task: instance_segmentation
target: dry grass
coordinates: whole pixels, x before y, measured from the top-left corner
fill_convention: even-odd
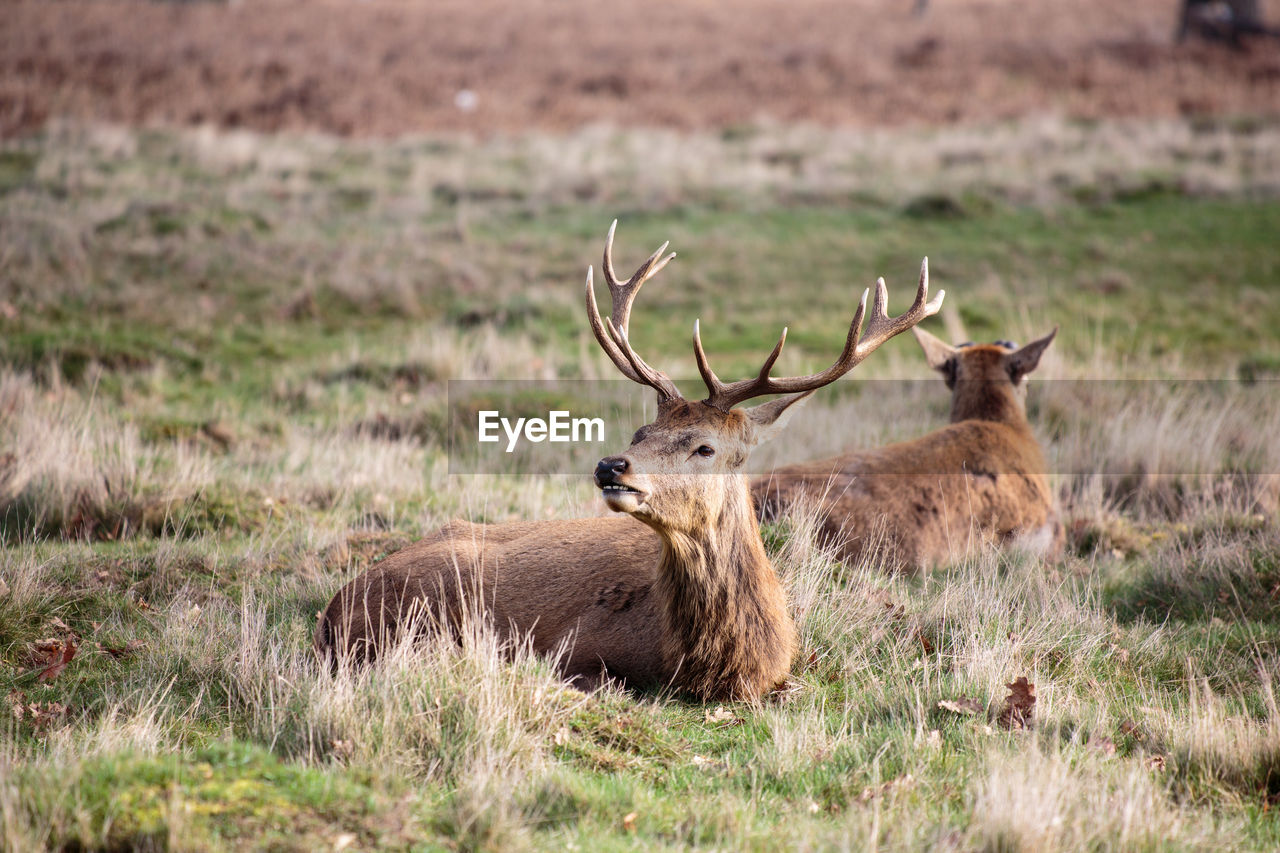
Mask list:
[[[376,145],[205,133],[167,135],[66,127],[41,143],[32,186],[0,197],[5,216],[41,196],[42,236],[0,229],[11,250],[0,300],[7,345],[27,356],[0,373],[0,674],[8,706],[0,730],[0,837],[8,850],[54,847],[360,848],[1073,849],[1274,849],[1277,786],[1276,637],[1276,411],[1267,382],[1147,381],[1164,375],[1220,376],[1267,347],[1219,342],[1220,361],[1178,356],[1124,337],[1161,319],[1129,316],[1120,332],[1030,300],[1102,259],[1115,272],[1116,300],[1155,289],[1128,264],[1145,243],[1100,232],[1066,268],[1018,232],[1010,253],[979,257],[992,273],[947,282],[957,333],[989,311],[1004,335],[1025,339],[1060,320],[1065,331],[1032,382],[1031,408],[1072,533],[1070,554],[1053,567],[1019,553],[988,553],[921,578],[889,574],[876,564],[838,565],[816,543],[813,514],[800,511],[764,531],[800,625],[802,643],[788,688],[758,704],[704,709],[667,695],[567,692],[547,662],[474,621],[458,643],[403,644],[376,669],[324,671],[310,651],[316,612],[353,573],[454,517],[491,521],[600,514],[598,498],[581,477],[450,476],[443,433],[448,379],[612,378],[580,329],[581,244],[596,252],[602,207],[633,203],[637,230],[687,227],[707,278],[759,263],[780,265],[712,287],[697,272],[677,281],[648,313],[677,324],[680,343],[655,359],[687,376],[688,304],[701,299],[728,352],[754,358],[775,326],[778,304],[727,291],[809,276],[809,258],[921,228],[962,254],[986,219],[918,219],[897,209],[936,186],[963,206],[1032,198],[1046,206],[1015,209],[1050,235],[1076,185],[1048,177],[1059,166],[1092,188],[1142,187],[1142,163],[1177,163],[1181,144],[1192,152],[1175,180],[1213,173],[1196,191],[1272,194],[1274,128],[1081,126],[1051,122],[977,130],[868,134],[762,127],[739,137],[586,131],[568,138]],[[948,395],[907,340],[877,355],[873,371],[812,400],[782,441],[759,452],[759,467],[918,436],[945,421]],[[877,233],[842,244],[820,220],[861,184],[894,200]],[[752,217],[777,209],[775,259],[753,254],[722,224],[724,191]],[[1163,307],[1207,333],[1192,260],[1178,256],[1160,290]],[[646,153],[672,168],[636,171],[634,187],[573,203],[573,158],[611,187]],[[1037,685],[1031,728],[1009,733],[998,724],[1008,682],[1022,675]],[[75,638],[79,652],[59,676],[40,682],[39,641]],[[513,187],[533,187],[522,199],[445,198],[446,190]],[[1267,316],[1267,292],[1244,287],[1239,322]],[[1051,262],[1024,291],[1014,279],[1028,255]],[[807,351],[797,323],[791,366],[816,366],[820,344]],[[783,145],[804,149],[790,177],[767,153]],[[1197,216],[1209,201],[1173,194],[1166,203]],[[1239,260],[1269,258],[1265,234]],[[94,286],[52,262],[64,252]],[[967,698],[970,714],[938,707]]]

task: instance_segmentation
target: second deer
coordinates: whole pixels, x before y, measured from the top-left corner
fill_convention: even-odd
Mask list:
[[[925,568],[959,558],[984,544],[1015,543],[1044,556],[1055,555],[1062,545],[1062,529],[1057,519],[1044,456],[1025,415],[1025,377],[1035,369],[1057,330],[1020,348],[1005,340],[991,344],[951,346],[922,329],[912,328],[930,366],[941,373],[952,394],[951,424],[919,439],[820,460],[781,467],[753,481],[753,494],[764,518],[772,519],[798,504],[818,513],[822,538],[848,562],[870,556],[893,568]]]

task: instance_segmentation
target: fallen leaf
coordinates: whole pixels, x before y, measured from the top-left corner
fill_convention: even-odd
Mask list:
[[[943,700],[938,703],[938,707],[956,714],[963,715],[971,715],[982,713],[986,708],[985,703],[978,699],[969,697],[962,697],[956,700]]]
[[[335,837],[333,847],[335,851],[342,851],[354,844],[358,837],[352,833],[342,833]]]
[[[64,621],[57,617],[53,617],[49,623],[49,627],[56,631],[59,631],[74,638],[79,638],[79,635],[72,629]]]
[[[788,704],[795,701],[805,689],[803,683],[789,679],[779,685],[775,686],[773,690],[767,697],[769,700],[781,704]]]
[[[1005,685],[1011,692],[1005,699],[997,721],[1002,728],[1011,730],[1028,728],[1030,724],[1034,706],[1036,702],[1034,691],[1035,685],[1028,682],[1025,677],[1019,677],[1013,682]]]
[[[721,706],[716,706],[713,710],[705,712],[704,718],[704,722],[708,724],[716,724],[727,726],[740,725],[744,723],[743,719],[735,716],[734,713]]]
[[[67,714],[67,708],[64,704],[52,702],[36,703],[28,705],[27,710],[36,728],[45,728]]]
[[[69,638],[63,646],[60,657],[40,672],[36,680],[40,682],[52,680],[57,677],[66,667],[75,656],[77,649],[74,643]]]
[[[36,654],[36,665],[44,667],[36,677],[36,681],[49,681],[58,677],[76,655],[76,644],[69,639],[65,643],[60,640],[41,640],[35,644]]]
[[[125,646],[119,647],[105,646],[101,644],[96,644],[98,649],[104,653],[109,655],[118,660],[131,656],[135,652],[146,645],[142,640],[132,639]]]
[[[1144,763],[1146,767],[1150,770],[1158,772],[1163,772],[1166,768],[1166,761],[1164,756],[1159,754],[1148,757]]]
[[[638,812],[632,811],[625,815],[622,820],[623,829],[628,832],[636,832],[636,821],[638,817]]]
[[[148,611],[152,609],[150,604],[143,600],[138,600],[137,605],[141,610]]]

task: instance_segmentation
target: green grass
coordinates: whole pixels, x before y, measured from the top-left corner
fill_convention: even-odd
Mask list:
[[[87,134],[11,143],[0,154],[0,670],[0,840],[7,849],[845,849],[1275,849],[1280,841],[1280,711],[1280,535],[1273,482],[1274,364],[1280,363],[1278,201],[1249,188],[1203,194],[1176,173],[1083,174],[1047,199],[1026,197],[1039,172],[976,180],[952,172],[859,174],[820,147],[795,167],[809,185],[726,183],[709,167],[672,189],[641,163],[615,163],[596,176],[603,193],[582,200],[531,150],[431,142],[366,145],[260,139],[252,156],[202,149],[182,134],[138,132],[119,150]],[[832,357],[862,289],[884,274],[897,310],[906,304],[922,254],[969,337],[980,340],[1062,329],[1043,373],[1060,377],[1244,377],[1254,386],[1134,384],[1031,394],[1037,427],[1062,472],[1055,477],[1070,532],[1069,554],[1052,566],[1016,554],[986,555],[920,578],[829,562],[801,518],[765,529],[766,542],[788,584],[803,636],[788,689],[759,703],[704,706],[661,693],[580,695],[559,685],[551,665],[476,628],[459,644],[400,649],[374,671],[322,673],[309,652],[316,614],[342,582],[454,516],[493,520],[598,514],[595,495],[578,477],[448,477],[442,434],[447,379],[613,377],[586,337],[580,287],[615,215],[621,274],[668,238],[680,255],[637,302],[632,338],[675,376],[694,375],[688,336],[695,315],[720,375],[754,370],[784,324],[791,327],[784,369],[811,368]],[[878,383],[852,383],[815,404],[776,452],[796,458],[913,436],[942,421],[947,397],[938,381],[881,398]],[[1004,731],[996,721],[1010,681],[1030,679],[1039,697],[1029,731]],[[926,375],[910,341],[895,341],[857,370],[862,377]],[[73,640],[77,654],[46,681],[42,641]],[[1153,458],[1185,461],[1187,474],[1152,476]],[[717,150],[731,169],[746,142],[727,137]],[[938,705],[977,699],[972,715]]]

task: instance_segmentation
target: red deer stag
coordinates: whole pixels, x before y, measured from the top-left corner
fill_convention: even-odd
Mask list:
[[[587,274],[586,307],[596,339],[623,376],[657,391],[657,418],[637,431],[627,452],[600,460],[594,478],[607,505],[623,517],[481,525],[456,520],[423,541],[395,553],[338,591],[321,618],[314,639],[319,654],[367,660],[407,628],[416,612],[438,613],[450,629],[475,607],[507,637],[529,636],[535,652],[559,652],[563,674],[586,690],[611,677],[637,687],[670,685],[702,699],[755,699],[786,677],[794,648],[794,629],[780,581],[763,548],[743,466],[753,446],[780,430],[792,406],[850,371],[885,341],[939,310],[943,293],[927,303],[927,277],[923,269],[914,304],[903,316],[889,318],[884,280],[879,281],[865,331],[866,293],[851,323],[843,351],[832,367],[807,377],[772,378],[769,374],[785,343],[786,330],[755,378],[724,384],[709,367],[695,323],[693,342],[696,360],[710,395],[700,402],[685,400],[669,377],[646,363],[632,347],[627,329],[632,303],[641,286],[666,265],[665,244],[625,283],[612,272],[613,227],[606,242],[602,269],[612,297],[612,318],[603,321],[596,306],[591,271]],[[734,406],[762,395],[787,395],[744,410]]]
[[[927,332],[913,328],[930,366],[941,373],[952,394],[951,424],[916,440],[811,462],[781,467],[752,482],[753,495],[766,520],[799,502],[819,511],[823,538],[838,548],[843,559],[856,561],[870,550],[893,567],[923,567],[957,558],[985,542],[1015,542],[1047,556],[1056,553],[1063,543],[1041,450],[1026,418],[1024,378],[1034,369],[1058,330],[1020,348],[1007,341],[952,347]]]

